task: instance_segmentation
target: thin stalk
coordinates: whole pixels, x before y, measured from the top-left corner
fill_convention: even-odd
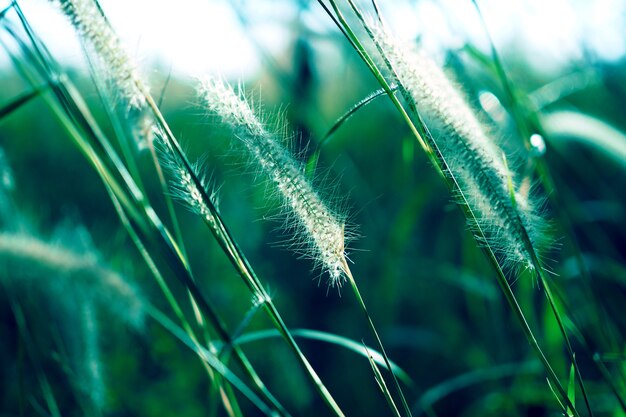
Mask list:
[[[113,127],[114,135],[121,149],[124,160],[132,177],[134,178],[140,191],[146,196],[145,187],[142,181],[136,161],[132,153],[127,135],[121,123],[120,119],[116,114],[115,110],[111,104],[111,100],[106,100],[106,89],[102,84],[95,70],[95,66],[87,49],[83,47],[84,54],[87,58],[91,74],[92,79],[101,103]]]
[[[622,410],[626,412],[626,403],[619,393],[619,391],[615,389],[616,384],[612,379],[612,375],[601,368],[603,364],[600,359],[598,353],[594,353],[591,347],[591,345],[586,334],[579,332],[578,335],[578,339],[581,345],[588,357],[592,358],[603,379],[611,388],[611,390],[620,404]],[[559,291],[558,287],[554,287],[554,300],[558,300],[563,307],[568,312],[571,310],[563,296]],[[574,326],[574,324],[570,322],[570,326]],[[566,314],[564,317],[569,318]],[[563,323],[565,328],[566,322]]]
[[[488,39],[491,55],[497,75],[510,105],[510,109],[521,137],[527,149],[532,148],[529,140],[531,132],[535,129],[544,132],[539,118],[535,117],[531,121],[520,102],[519,94],[515,89],[504,68],[502,61],[488,29],[480,7],[477,0],[471,0],[478,14],[482,28]],[[568,236],[570,241],[574,247],[574,257],[587,285],[589,281],[589,273],[582,257],[578,242],[574,235],[569,214],[562,209],[558,192],[551,174],[544,159],[539,157],[537,163],[537,168],[541,180],[550,198],[559,212],[559,219]],[[543,273],[539,272],[540,278],[543,284],[544,291],[565,342],[569,357],[574,365],[577,380],[582,392],[589,415],[593,417],[593,413],[591,408],[583,379],[567,334],[562,322],[559,312],[555,305],[549,289],[548,282],[545,278]]]
[[[606,381],[608,381],[610,387],[615,396],[620,404],[621,408],[626,411],[626,402],[619,393],[624,391],[617,386],[617,385],[613,380],[612,376],[610,372],[607,368],[598,354],[596,353],[593,357],[594,362],[597,364],[598,368]]]
[[[389,390],[386,385],[386,382],[382,375],[379,368],[367,350],[364,343],[363,345],[365,350],[367,354],[367,358],[374,373],[375,379],[379,386],[386,400],[389,407],[393,413],[395,417],[402,417],[397,407]]]
[[[134,179],[140,191],[144,194],[145,198],[149,201],[149,197],[145,190],[139,170],[130,145],[129,135],[135,134],[123,128],[121,121],[121,117],[112,104],[112,98],[105,99],[107,89],[100,80],[90,53],[83,41],[83,51],[88,60],[93,80],[104,108],[112,124],[125,161],[131,175]],[[177,245],[180,249],[182,256],[187,260],[187,256],[182,235],[174,208],[172,200],[168,191],[167,185],[157,157],[153,142],[150,138],[152,128],[151,123],[142,119],[131,121],[131,123],[148,123],[148,125],[138,127],[149,130],[140,134],[146,134],[146,140],[151,156],[151,160],[156,172],[158,181],[161,188],[162,194],[171,223]],[[195,315],[198,323],[207,333],[206,324],[200,315]],[[101,9],[97,0],[94,1],[103,19],[109,24],[108,20]],[[190,301],[192,305],[193,311],[199,311],[192,297],[190,295]]]
[[[61,413],[55,398],[54,397],[54,393],[48,380],[40,364],[36,361],[34,349],[35,344],[28,328],[26,318],[20,305],[14,299],[9,299],[10,307],[14,314],[20,336],[26,351],[35,370],[42,394],[47,405],[49,414],[53,417],[60,417]]]
[[[353,276],[346,262],[343,269],[347,276],[356,299],[364,314],[369,327],[376,340],[387,367],[390,371],[396,391],[400,397],[405,411],[408,416],[412,416],[410,409],[398,380],[394,372],[387,354],[386,353],[382,342],[365,304],[364,300]],[[391,402],[396,413],[399,413],[393,401],[393,399],[390,393],[385,393],[386,386],[384,383],[380,385],[386,396],[388,395]],[[384,382],[381,375],[381,380]]]
[[[155,232],[161,236],[174,261],[183,271],[183,275],[178,275],[200,305],[202,310],[212,321],[225,342],[230,343],[230,339],[216,313],[200,292],[189,269],[189,265],[179,246],[137,186],[129,172],[128,172],[89,112],[79,93],[68,80],[55,75],[52,58],[48,56],[38,48],[39,44],[23,16],[22,23],[39,57],[35,62],[40,63],[46,78],[59,80],[56,84],[51,84],[56,100],[46,94],[47,102],[69,132],[77,145],[100,174],[104,181],[115,191],[115,195],[129,212],[133,214],[133,219],[141,228],[142,234]],[[88,142],[84,138],[77,126],[95,140],[121,175],[133,200],[142,208],[143,215],[139,214]],[[238,347],[234,350],[241,365],[254,381],[261,392],[279,410],[283,410],[283,415],[288,415],[263,384],[247,359],[242,359],[243,352]],[[14,32],[9,31],[27,53],[28,51],[25,45]],[[34,85],[34,80],[28,72],[22,71],[23,75]],[[14,59],[19,68],[24,69],[19,60]],[[148,219],[148,224],[143,222]]]
[[[186,156],[152,98],[147,92],[143,91],[147,102],[163,131],[168,145],[189,174],[196,188],[201,195],[202,200],[206,205],[212,216],[211,220],[203,219],[239,274],[253,294],[263,301],[264,308],[287,342],[306,371],[306,374],[331,411],[338,416],[344,415],[339,406],[305,357],[297,343],[289,331],[278,311],[245,257],[223,222],[212,200],[207,194],[201,182],[195,174],[193,169]]]
[[[532,128],[524,114],[522,108],[519,104],[515,91],[507,75],[490,33],[487,28],[487,26],[480,8],[476,0],[471,0],[478,14],[483,31],[487,37],[490,47],[491,56],[495,65],[496,72],[499,79],[510,104],[513,117],[517,129],[527,149],[531,148],[529,140],[532,130]]]
[[[160,325],[183,343],[194,352],[213,369],[241,392],[247,398],[262,412],[267,415],[273,415],[273,410],[265,404],[261,398],[240,379],[221,362],[216,356],[193,340],[187,334],[168,318],[154,307],[148,305],[146,308],[148,314]]]
[[[123,225],[152,274],[177,318],[180,322],[184,330],[194,343],[198,343],[195,333],[186,318],[181,308],[162,275],[149,252],[134,229],[123,208],[106,183],[105,186],[113,203],[115,209]],[[233,417],[236,413],[231,413],[230,410],[239,410],[236,397],[232,393],[228,393],[224,398],[224,407]],[[211,384],[219,386],[220,391],[224,388],[217,380],[217,376],[209,365],[205,361],[201,361],[209,377],[215,384]],[[241,415],[240,411],[237,415]]]
[[[425,142],[421,134],[417,131],[405,109],[395,95],[392,88],[362,44],[358,38],[354,33],[336,4],[334,0],[330,0],[331,6],[336,14],[336,19],[323,2],[323,0],[318,0],[318,2],[332,18],[336,22],[341,25],[340,29],[344,34],[349,42],[362,59],[374,76],[376,80],[382,87],[400,114],[407,124],[412,133],[426,152],[429,158],[434,158],[433,152],[429,145]]]
[[[0,120],[8,116],[32,100],[40,95],[43,90],[47,88],[47,86],[43,86],[34,88],[33,90],[19,95],[19,96],[13,99],[7,104],[0,108]]]
[[[589,416],[593,417],[593,413],[590,405],[585,386],[576,358],[576,356],[573,350],[566,330],[562,320],[560,311],[555,303],[554,298],[550,289],[549,283],[542,274],[541,278],[545,296],[546,296],[553,314],[556,320],[561,333],[564,339],[567,351],[574,368],[577,380],[582,392]]]
[[[330,140],[333,134],[349,119],[358,111],[380,97],[388,93],[383,89],[379,89],[365,97],[353,106],[334,123],[317,145],[314,152],[308,159],[306,163],[306,169],[309,174],[312,174],[318,162],[322,149]],[[396,91],[394,87],[392,91]]]

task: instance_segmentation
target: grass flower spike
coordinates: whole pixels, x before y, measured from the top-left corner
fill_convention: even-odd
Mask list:
[[[171,184],[174,196],[176,197],[187,206],[187,208],[198,215],[213,228],[217,227],[214,215],[203,197],[203,193],[209,196],[211,201],[216,204],[217,198],[216,193],[210,192],[207,182],[204,177],[200,174],[200,163],[191,163],[187,168],[180,158],[176,156],[174,151],[168,143],[164,133],[161,129],[155,128],[153,134],[159,147],[160,155],[160,160],[169,170],[173,177]],[[194,181],[195,176],[198,182]]]
[[[308,256],[316,260],[330,276],[332,285],[341,285],[341,279],[347,268],[345,250],[344,219],[328,207],[306,177],[302,167],[280,143],[277,134],[269,131],[257,117],[246,101],[221,79],[207,78],[200,83],[199,92],[211,112],[217,114],[225,124],[229,125],[248,150],[252,159],[256,162],[276,186],[288,210],[289,218],[293,220],[299,230],[295,239],[297,245],[304,245],[309,248]]]
[[[97,4],[92,0],[58,0],[57,2],[65,14],[71,21],[82,41],[89,45],[103,65],[110,81],[114,84],[117,91],[118,98],[128,110],[142,110],[145,104],[145,97],[142,91],[147,91],[139,75],[134,62],[128,55],[117,35],[113,30]]]
[[[96,0],[53,0],[70,20],[86,50],[89,57],[94,56],[92,63],[95,69],[94,79],[98,85],[100,78],[106,81],[104,88],[108,92],[113,107],[123,110],[123,117],[130,124],[128,133],[133,137],[138,148],[143,149],[151,144],[154,123],[147,106],[146,97],[148,90],[140,75],[135,62],[126,51],[121,41],[111,26]]]
[[[513,267],[520,266],[532,269],[537,264],[533,260],[535,248],[544,244],[543,221],[533,210],[533,204],[528,197],[517,191],[514,175],[509,169],[503,152],[488,135],[486,130],[457,87],[448,79],[443,70],[422,52],[410,46],[401,44],[379,25],[372,25],[373,39],[397,79],[405,99],[426,118],[434,137],[429,144],[435,152],[443,171],[455,184],[454,191],[458,200],[472,212],[475,222],[469,226],[481,230],[479,240],[487,240],[483,244],[490,246],[506,266]]]

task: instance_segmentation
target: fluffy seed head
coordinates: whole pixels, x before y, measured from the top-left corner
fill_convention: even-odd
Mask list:
[[[220,79],[216,78],[207,77],[200,82],[199,90],[200,96],[204,99],[209,111],[218,115],[225,124],[229,125],[239,133],[244,134],[252,139],[255,137],[259,137],[269,134],[245,99],[239,94],[235,93],[231,86]]]
[[[130,58],[123,47],[121,42],[102,13],[97,4],[92,0],[54,0],[59,4],[61,9],[71,22],[83,42],[91,48],[95,53],[107,74],[110,81],[114,84],[117,91],[118,97],[129,110],[133,109],[138,110],[142,109],[145,104],[145,98],[141,91],[144,87],[134,63]]]
[[[347,270],[345,250],[344,220],[328,207],[306,177],[301,166],[279,142],[278,135],[269,131],[257,117],[242,95],[235,92],[230,85],[219,79],[207,78],[200,83],[199,92],[211,113],[215,114],[226,124],[230,126],[237,137],[243,142],[253,161],[258,164],[279,191],[290,218],[294,220],[297,228],[295,239],[297,243],[305,244],[309,248],[308,255],[319,263],[329,273],[331,285],[341,284],[341,278]]]
[[[405,99],[426,117],[432,132],[437,132],[430,145],[435,150],[442,169],[450,179],[459,202],[469,208],[475,218],[470,225],[478,234],[480,242],[489,246],[501,259],[505,265],[533,268],[535,264],[532,259],[535,245],[543,241],[541,220],[533,211],[533,205],[526,196],[517,191],[514,175],[508,168],[503,152],[488,135],[486,130],[460,92],[459,88],[452,83],[442,69],[423,53],[413,47],[402,44],[379,25],[373,23],[371,27],[375,43],[397,79]],[[528,248],[527,241],[533,246]]]
[[[161,129],[155,128],[153,134],[158,145],[160,159],[165,166],[171,173],[173,177],[171,185],[175,196],[186,205],[190,210],[198,215],[206,222],[216,229],[217,225],[216,221],[211,211],[203,197],[203,193],[211,198],[212,204],[216,204],[217,198],[216,193],[209,192],[206,179],[200,174],[199,163],[193,164],[188,169],[174,153],[174,152],[168,144]],[[198,179],[198,183],[194,181],[194,177]]]

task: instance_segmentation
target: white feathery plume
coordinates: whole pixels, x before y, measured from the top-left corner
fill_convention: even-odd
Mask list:
[[[145,97],[143,93],[146,89],[134,62],[127,53],[117,35],[110,25],[97,4],[92,0],[55,0],[69,19],[83,42],[87,43],[93,50],[105,69],[109,78],[115,85],[118,90],[119,98],[129,110],[142,110],[145,104]]]
[[[374,41],[393,72],[405,97],[429,122],[434,138],[433,147],[437,149],[445,174],[451,177],[457,185],[458,200],[472,211],[477,223],[469,226],[482,229],[486,242],[507,266],[534,267],[533,256],[525,243],[528,239],[534,248],[544,243],[544,221],[534,211],[533,204],[525,194],[516,191],[514,173],[509,170],[504,153],[489,136],[486,130],[456,85],[449,79],[441,68],[415,46],[402,44],[378,24],[372,24],[370,28]]]
[[[310,249],[309,256],[318,262],[329,275],[331,285],[340,285],[342,276],[347,272],[345,246],[344,219],[328,207],[306,177],[303,168],[279,142],[277,134],[269,131],[257,117],[242,95],[235,92],[232,87],[220,79],[206,78],[200,83],[199,92],[209,111],[219,116],[221,120],[232,128],[237,138],[241,140],[250,154],[252,160],[256,162],[275,185],[299,230],[294,238],[296,242],[305,244]]]
[[[140,75],[135,62],[130,56],[95,0],[53,0],[68,18],[74,27],[87,51],[92,52],[96,59],[96,68],[103,73],[107,83],[106,89],[110,92],[114,106],[120,106],[124,112],[124,117],[130,124],[130,133],[135,140],[139,149],[144,149],[151,143],[154,123],[146,104],[146,95],[149,91]]]

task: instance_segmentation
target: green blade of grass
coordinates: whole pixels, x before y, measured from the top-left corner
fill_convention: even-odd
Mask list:
[[[44,88],[37,88],[32,91],[24,93],[17,97],[12,100],[1,108],[0,109],[0,120],[4,118],[28,103],[33,99],[40,95]]]
[[[322,149],[330,140],[335,132],[346,122],[360,110],[378,98],[388,93],[383,89],[379,89],[359,101],[340,117],[334,123],[317,145],[315,150],[306,163],[306,169],[310,176],[312,175],[318,162]],[[396,87],[392,87],[390,91],[395,92]]]
[[[274,415],[272,408],[268,407],[261,398],[229,369],[212,353],[190,338],[188,334],[155,308],[148,306],[147,313],[160,325],[195,353],[213,369],[223,377],[263,413],[269,416]]]
[[[363,344],[365,351],[366,349],[366,354],[375,377],[375,379],[389,406],[393,413],[397,417],[401,417],[398,409],[389,390],[386,386],[386,383],[378,366],[369,353],[364,343]]]
[[[123,208],[107,184],[106,188],[123,225],[145,262],[156,281],[177,318],[181,323],[184,330],[194,343],[199,344],[194,331],[186,318],[178,302],[174,296],[149,252],[136,232],[133,227]],[[237,404],[237,400],[233,393],[227,392],[224,406],[229,410],[235,410],[231,415],[241,415],[240,410]],[[222,386],[213,371],[207,363],[203,361],[205,367],[210,379],[215,383],[210,386],[216,386],[222,390]]]
[[[36,355],[34,350],[36,345],[30,332],[27,321],[22,308],[17,301],[10,299],[9,301],[10,307],[13,312],[17,325],[18,331],[22,340],[26,353],[35,369],[36,376],[46,404],[48,408],[48,413],[53,417],[61,417],[61,413],[52,388],[45,373],[40,364],[35,357]]]
[[[576,368],[572,362],[570,369],[568,388],[568,397],[570,400],[570,402],[575,403],[576,380],[577,376],[576,375]],[[573,415],[569,408],[566,411],[568,417],[572,417]]]
[[[369,353],[376,364],[388,369],[382,354],[378,351],[370,347],[364,347],[363,344],[342,336],[322,331],[307,329],[292,329],[292,333],[294,337],[328,343],[347,349],[367,358]],[[233,341],[237,344],[244,344],[276,337],[281,337],[277,330],[261,330],[244,334]],[[416,385],[407,372],[395,363],[391,362],[392,371],[397,374],[400,380],[408,387],[414,390],[416,389]]]
[[[488,381],[492,381],[523,374],[538,374],[541,370],[541,366],[537,361],[528,362],[504,364],[468,372],[446,380],[430,388],[424,392],[415,404],[414,408],[414,412],[418,415],[432,408],[434,404],[438,402],[457,391]]]

